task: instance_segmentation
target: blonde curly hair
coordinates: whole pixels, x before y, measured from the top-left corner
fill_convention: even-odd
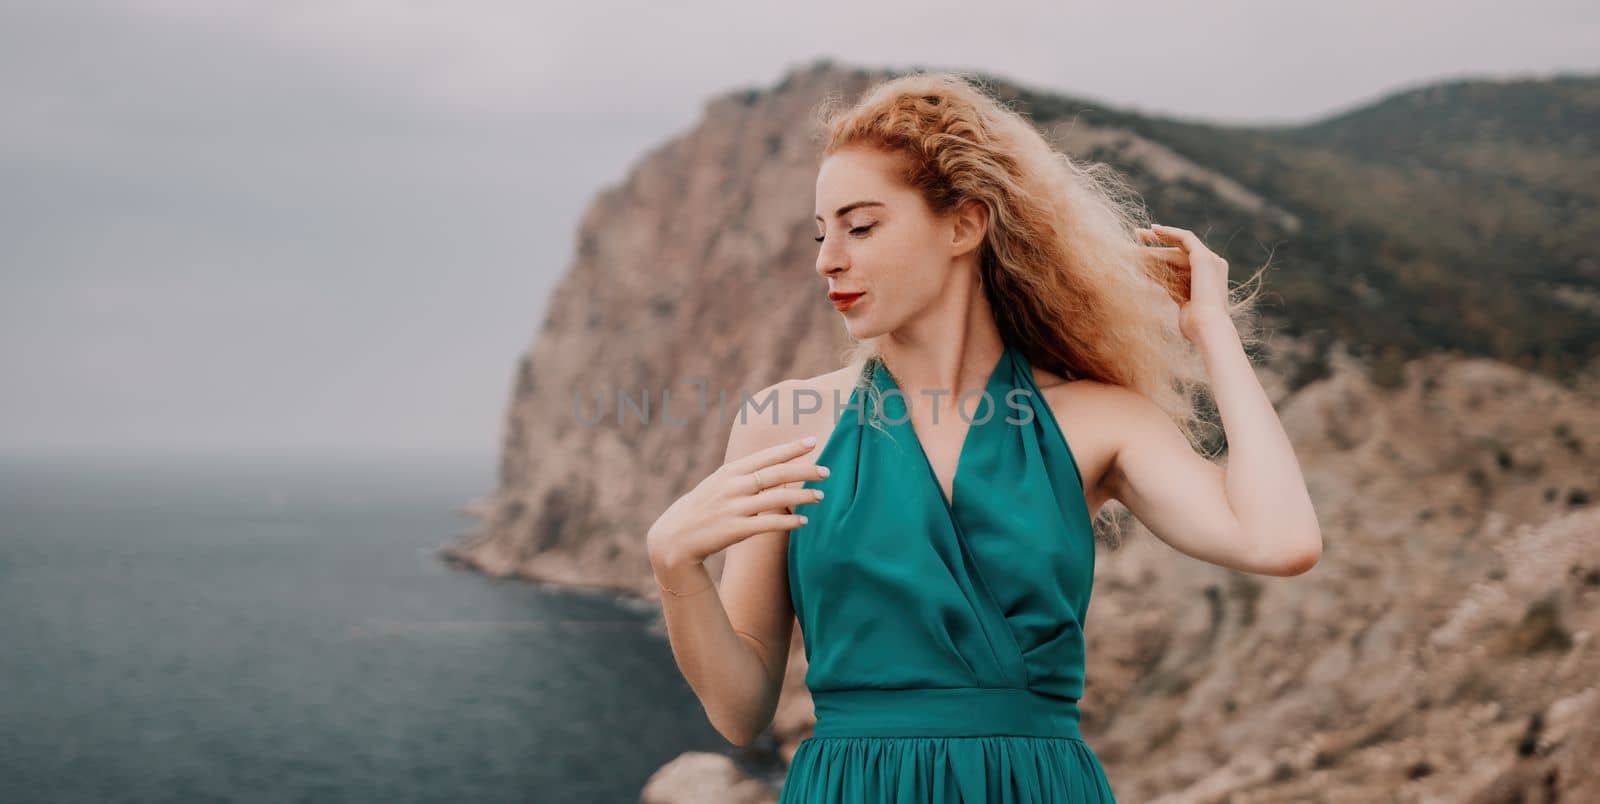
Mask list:
[[[1209,424],[1199,411],[1202,398],[1209,396],[1209,380],[1199,355],[1178,329],[1178,303],[1187,300],[1188,277],[1153,256],[1134,230],[1150,223],[1142,200],[1109,164],[1076,161],[1054,147],[1031,121],[999,99],[979,80],[952,73],[917,71],[881,81],[847,107],[837,95],[829,95],[815,111],[823,158],[845,147],[868,145],[899,157],[902,181],[917,191],[936,215],[945,215],[974,199],[987,206],[990,224],[980,251],[979,280],[994,313],[1001,336],[1035,364],[1068,380],[1089,379],[1133,389],[1164,409],[1198,451],[1207,455],[1201,433]],[[1256,290],[1245,294],[1246,282],[1230,288],[1228,313],[1246,346],[1258,344],[1256,304],[1264,264],[1251,278]],[[857,382],[876,398],[876,390],[867,380],[880,354],[876,339],[854,341],[844,354],[846,365],[861,364]]]

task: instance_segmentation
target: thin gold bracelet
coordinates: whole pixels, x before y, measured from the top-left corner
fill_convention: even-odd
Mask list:
[[[658,588],[676,597],[682,598],[697,595],[712,588],[716,585],[714,580],[707,586],[693,592],[687,593],[680,593],[663,585],[657,578],[656,583]]]

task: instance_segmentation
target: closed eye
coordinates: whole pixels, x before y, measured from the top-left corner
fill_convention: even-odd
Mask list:
[[[861,236],[872,229],[876,224],[858,227],[856,227],[850,230],[850,233]],[[820,243],[824,241],[824,236],[819,236],[813,239],[814,241]]]

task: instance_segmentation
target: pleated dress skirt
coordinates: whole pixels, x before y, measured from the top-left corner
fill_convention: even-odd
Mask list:
[[[815,694],[819,723],[814,734],[801,742],[791,763],[780,798],[780,804],[840,804],[844,802],[881,802],[885,804],[1115,804],[1113,792],[1098,758],[1078,735],[1075,706],[1051,705],[1030,691],[999,688],[959,688],[953,689],[859,690]]]

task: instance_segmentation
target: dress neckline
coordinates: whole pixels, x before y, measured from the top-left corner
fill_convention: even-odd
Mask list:
[[[1010,345],[1003,342],[1001,354],[991,370],[971,412],[963,416],[964,404],[958,402],[958,414],[968,425],[958,448],[957,458],[951,479],[951,494],[947,496],[920,437],[915,430],[903,400],[907,395],[899,386],[879,356],[874,356],[872,377],[882,396],[894,391],[899,407],[897,412],[884,411],[892,419],[888,425],[903,429],[915,444],[927,473],[933,492],[941,501],[952,518],[958,501],[963,463],[969,453],[968,446],[979,430],[992,423],[999,414],[998,407],[1004,392],[997,389],[1012,363],[1013,353]],[[963,396],[970,399],[975,393],[969,389]],[[988,402],[988,413],[981,412],[985,406],[985,397]]]

